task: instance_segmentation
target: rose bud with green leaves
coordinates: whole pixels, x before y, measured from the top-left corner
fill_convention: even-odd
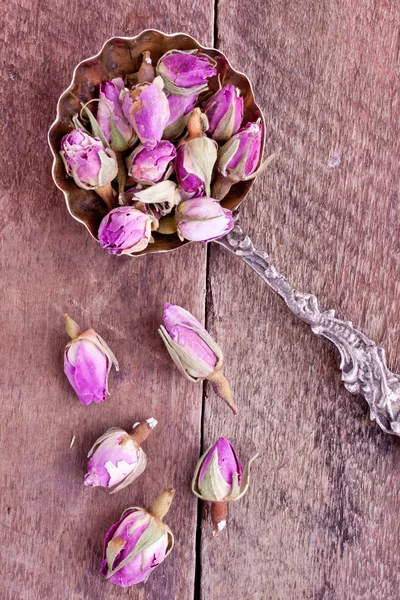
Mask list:
[[[219,143],[228,141],[240,128],[243,118],[244,102],[239,89],[231,84],[226,84],[210,98],[207,101],[204,108],[204,112],[208,118],[209,126],[206,133]]]
[[[176,174],[182,193],[188,198],[203,196],[210,196],[210,187],[213,171],[217,158],[218,144],[206,136],[204,132],[208,127],[208,121],[205,115],[201,112],[199,108],[195,108],[190,115],[187,124],[188,136],[182,139],[177,148],[177,155],[174,162],[174,166]]]
[[[62,138],[60,154],[65,166],[68,175],[72,177],[77,185],[81,188],[88,190],[95,190],[103,199],[109,208],[111,208],[110,202],[113,196],[111,185],[111,181],[117,176],[118,170],[117,157],[111,148],[105,148],[99,138],[93,137],[81,130],[74,130]]]
[[[102,486],[109,489],[115,487],[111,493],[118,492],[134,481],[146,469],[146,456],[140,445],[148,436],[157,423],[155,419],[151,418],[135,424],[130,434],[119,428],[111,428],[95,442],[88,454],[89,461],[88,466],[88,471],[84,479],[84,485],[90,487]]]
[[[147,149],[141,144],[135,148],[126,160],[128,174],[137,182],[147,185],[158,182],[164,177],[171,162],[176,156],[176,151],[174,146],[170,141],[162,140],[152,149]]]
[[[152,220],[150,216],[130,206],[121,206],[110,211],[102,220],[98,232],[98,239],[102,248],[106,249],[109,253],[118,255],[125,254],[133,254],[144,250],[152,239],[151,235],[152,225]]]
[[[169,119],[170,114],[168,101],[163,89],[163,81],[160,77],[156,77],[152,83],[140,83],[129,91],[121,91],[122,103],[122,109],[125,116],[134,129],[139,139],[144,146],[149,149],[153,149],[162,138],[164,130]]]
[[[64,353],[64,372],[82,404],[88,405],[92,402],[100,402],[104,401],[108,392],[108,378],[112,365],[119,371],[118,361],[104,340],[91,328],[82,334],[77,323],[67,315],[64,315],[67,333],[71,337],[71,341],[67,344]]]
[[[97,122],[107,142],[110,143],[112,148],[117,151],[124,151],[135,144],[136,136],[132,126],[122,111],[122,104],[120,98],[121,92],[125,90],[124,82],[122,78],[115,78],[110,81],[105,82],[100,85],[99,100],[100,100],[97,111]]]
[[[225,235],[234,228],[234,221],[232,212],[222,207],[218,201],[212,198],[203,197],[184,201],[177,206],[175,217],[178,234],[181,240],[200,241],[206,242],[217,239]]]
[[[262,150],[263,128],[260,122],[247,123],[247,124],[234,135],[219,149],[217,165],[218,175],[214,184],[212,194],[217,200],[223,199],[229,191],[232,185],[240,181],[245,181],[255,177],[265,170],[275,157],[275,153],[269,157],[257,168],[261,155]]]
[[[208,89],[208,79],[216,75],[215,62],[210,57],[200,54],[195,50],[189,51],[171,50],[162,56],[159,61],[156,68],[156,73],[163,78],[166,92],[181,96],[189,96],[200,93]]]
[[[222,437],[202,455],[197,464],[192,482],[192,491],[199,499],[212,502],[211,515],[213,526],[213,534],[216,535],[225,528],[227,517],[227,503],[240,499],[247,491],[249,484],[250,465],[258,454],[251,459],[244,470],[233,446],[226,438]]]
[[[174,488],[169,488],[157,498],[149,511],[139,507],[128,508],[122,515],[119,521],[110,528],[105,537],[101,573],[112,583],[121,587],[126,587],[146,581],[155,568],[168,556],[174,546],[174,537],[168,526],[163,522],[163,518],[167,514],[175,492]]]
[[[170,112],[170,116],[163,134],[163,138],[168,139],[174,139],[180,136],[183,132],[187,124],[188,119],[191,112],[195,107],[198,98],[197,94],[186,96],[178,96],[174,94],[169,94],[167,98],[168,100]]]
[[[166,303],[164,307],[163,322],[158,331],[172,359],[180,371],[189,381],[194,382],[201,380],[207,380],[211,382],[213,389],[217,396],[224,400],[236,415],[238,410],[233,400],[229,384],[222,372],[223,362],[223,355],[222,350],[196,318],[186,310],[179,306]]]

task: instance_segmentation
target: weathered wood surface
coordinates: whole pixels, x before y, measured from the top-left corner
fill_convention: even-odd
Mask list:
[[[2,119],[1,154],[2,158],[1,367],[2,442],[1,447],[1,600],[95,600],[124,598],[169,600],[194,596],[197,503],[188,486],[200,449],[202,389],[185,381],[170,362],[157,332],[165,300],[186,306],[202,319],[204,312],[206,273],[206,247],[193,245],[176,254],[137,259],[119,260],[101,251],[85,230],[68,215],[62,195],[51,182],[51,157],[45,137],[54,117],[58,97],[71,81],[73,68],[79,61],[98,52],[105,40],[114,35],[133,35],[150,26],[172,32],[183,29],[212,45],[213,9],[211,0],[188,8],[184,2],[130,4],[118,1],[97,3],[29,2],[25,0],[2,4],[5,39],[2,49]],[[171,483],[177,490],[175,501],[166,521],[177,536],[177,548],[153,576],[151,584],[124,591],[107,583],[99,573],[103,534],[127,506],[148,505]],[[153,415],[160,423],[145,444],[149,467],[136,484],[111,497],[103,490],[83,488],[87,452],[94,440],[110,426],[130,427],[136,421]],[[80,406],[62,371],[62,351],[67,338],[63,330],[63,313],[67,311],[84,327],[92,326],[104,337],[120,361],[120,373],[110,375],[111,395],[103,405]],[[77,439],[72,449],[68,448],[73,434]]]
[[[104,40],[113,35],[133,35],[148,27],[187,32],[212,45],[214,5],[208,0],[191,4],[170,2],[71,4],[21,1],[2,4],[4,35],[1,154],[2,158],[1,297],[2,301],[1,446],[2,599],[37,599],[100,600],[118,598],[185,600],[201,595],[202,600],[298,600],[396,600],[400,597],[399,520],[400,443],[370,426],[365,404],[342,389],[334,350],[296,321],[248,268],[216,246],[211,247],[207,282],[205,247],[191,245],[171,255],[119,260],[102,253],[80,225],[71,220],[50,176],[51,161],[45,138],[59,94],[69,83],[73,67],[81,59],[97,52]],[[269,125],[269,151],[283,146],[278,161],[254,187],[243,208],[243,222],[258,245],[269,250],[276,263],[298,288],[315,293],[323,304],[352,319],[387,350],[392,367],[400,369],[398,334],[399,293],[398,90],[396,75],[399,11],[394,2],[254,2],[243,5],[236,0],[217,4],[217,43],[239,69],[249,74]],[[225,350],[226,367],[242,411],[236,419],[210,393],[203,418],[205,447],[221,434],[237,443],[243,462],[259,450],[249,494],[231,507],[229,530],[217,540],[210,537],[210,522],[202,520],[198,571],[201,593],[195,592],[197,508],[188,486],[201,443],[201,388],[187,384],[171,366],[155,332],[164,301],[171,300],[203,316],[207,284],[207,322]],[[123,591],[106,583],[98,573],[103,533],[127,505],[150,503],[161,489],[172,483],[179,490],[167,520],[177,537],[176,549],[145,586]],[[160,424],[145,444],[150,466],[138,482],[115,496],[81,486],[88,446],[110,425],[126,426],[152,414]],[[110,380],[112,396],[102,405],[80,406],[62,373],[63,328],[62,315],[66,310],[84,326],[93,325],[120,358],[121,372]]]
[[[226,374],[230,377],[241,412],[235,422],[211,399],[205,404],[204,445],[223,433],[237,443],[244,461],[258,449],[263,456],[255,462],[250,493],[232,507],[228,533],[217,540],[209,538],[210,525],[202,524],[202,599],[241,598],[256,600],[397,600],[400,596],[399,488],[400,474],[400,442],[370,425],[366,403],[342,389],[336,351],[297,321],[251,270],[221,248],[211,246],[208,288],[208,324],[226,352]],[[257,182],[242,209],[243,225],[259,247],[268,250],[276,265],[298,289],[315,293],[323,306],[337,309],[338,314],[351,319],[387,350],[389,362],[397,372],[400,368],[399,319],[400,299],[399,220],[399,83],[397,77],[399,6],[393,2],[251,2],[245,7],[236,0],[218,5],[218,46],[228,54],[233,64],[251,76],[269,131],[268,152],[283,147],[275,165]]]

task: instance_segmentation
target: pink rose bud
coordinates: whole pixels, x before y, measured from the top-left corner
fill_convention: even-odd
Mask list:
[[[222,372],[223,360],[222,350],[205,329],[194,316],[181,307],[167,303],[164,308],[163,322],[158,331],[172,359],[182,374],[190,381],[195,382],[206,379],[211,382],[215,393],[227,403],[236,415],[238,411],[233,401],[229,384]]]
[[[101,246],[106,249],[111,254],[121,255],[122,254],[131,254],[139,252],[145,249],[151,240],[152,219],[141,211],[129,206],[122,206],[112,210],[102,219],[98,232],[98,238]]]
[[[232,212],[222,207],[218,201],[212,198],[206,197],[202,197],[184,201],[178,205],[175,215],[177,226],[177,231],[180,238],[192,241],[202,241],[207,242],[221,237],[225,235],[234,228],[234,222]]]
[[[219,142],[225,142],[231,138],[240,128],[243,118],[244,102],[239,89],[232,85],[228,84],[223,87],[206,102],[204,110],[209,122],[209,126],[207,133],[215,140]]]
[[[136,139],[135,133],[132,126],[122,111],[122,104],[120,98],[120,94],[125,89],[123,80],[120,78],[116,78],[108,82],[102,83],[100,86],[99,103],[97,113],[97,121],[102,131],[107,142],[111,143],[113,149],[119,151],[124,151],[133,145]]]
[[[170,163],[176,156],[176,151],[174,145],[168,141],[163,140],[157,143],[153,149],[147,149],[142,145],[137,146],[126,160],[129,175],[138,183],[147,184],[155,183],[161,180],[164,176]]]
[[[69,316],[65,314],[66,329],[71,338],[65,349],[64,356],[64,372],[82,404],[88,405],[92,402],[102,402],[108,393],[108,378],[112,365],[119,371],[118,361],[104,340],[92,329],[81,333],[79,327]]]
[[[125,116],[131,124],[140,140],[145,147],[149,149],[153,149],[161,139],[170,115],[168,100],[163,90],[163,82],[160,77],[156,77],[152,83],[144,83],[140,84],[128,91],[121,93],[122,99],[122,109]]]
[[[81,130],[76,130],[62,137],[60,154],[63,160],[68,175],[72,176],[76,184],[83,189],[94,189],[103,187],[109,184],[117,176],[118,168],[115,153],[109,148],[104,148],[100,139],[92,137]]]
[[[231,443],[226,438],[220,437],[218,441],[203,454],[197,464],[192,482],[192,490],[195,495],[203,500],[212,502],[211,516],[215,535],[225,528],[227,515],[227,503],[241,498],[248,490],[250,466],[252,462],[258,455],[257,453],[250,461],[244,470]]]
[[[176,50],[172,50],[161,57],[156,68],[157,75],[160,75],[164,81],[166,91],[177,95],[186,96],[197,94],[208,89],[208,79],[216,75],[215,62],[210,57],[198,54],[192,51],[187,52]]]
[[[174,139],[180,136],[183,132],[186,126],[189,115],[197,103],[198,95],[194,94],[189,96],[180,96],[173,94],[169,94],[167,98],[168,100],[170,112],[170,116],[163,134],[163,138],[168,139]]]
[[[101,572],[112,583],[121,587],[126,587],[146,581],[152,572],[170,553],[174,544],[174,537],[168,526],[162,521],[168,511],[175,492],[174,488],[170,488],[157,498],[149,511],[138,507],[128,508],[122,515],[119,521],[110,528],[105,537]]]
[[[213,187],[212,194],[216,199],[220,200],[224,198],[234,183],[251,179],[260,174],[272,161],[276,153],[270,156],[257,168],[261,155],[262,148],[261,148],[263,132],[261,123],[257,122],[248,123],[234,135],[219,149],[217,162],[218,176]]]
[[[119,491],[134,481],[146,469],[146,456],[140,445],[148,436],[157,423],[155,419],[151,418],[141,423],[137,423],[130,434],[120,428],[111,428],[96,441],[89,453],[88,472],[84,479],[84,485],[91,487],[99,486],[109,488],[117,486],[111,493]]]
[[[175,172],[182,191],[187,198],[210,195],[210,187],[213,170],[217,159],[217,153],[218,147],[217,143],[209,138],[204,134],[204,130],[208,128],[208,121],[204,114],[202,114],[199,108],[195,108],[191,114],[187,124],[188,136],[181,141],[177,149],[177,156],[174,162]]]

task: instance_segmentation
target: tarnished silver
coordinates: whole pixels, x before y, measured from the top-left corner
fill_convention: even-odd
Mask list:
[[[311,294],[297,291],[282,274],[278,272],[271,262],[268,254],[255,248],[249,236],[245,234],[237,220],[234,228],[229,234],[215,241],[246,262],[263,280],[267,285],[283,299],[292,313],[308,324],[317,336],[326,338],[334,344],[339,351],[341,359],[340,366],[343,384],[350,393],[363,395],[370,407],[370,415],[386,433],[400,435],[400,375],[391,372],[386,365],[385,351],[353,326],[352,322],[336,318],[334,310],[319,310],[317,298]]]

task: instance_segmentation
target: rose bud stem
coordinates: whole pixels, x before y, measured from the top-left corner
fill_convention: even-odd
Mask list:
[[[154,502],[151,507],[150,512],[152,514],[159,519],[162,520],[168,512],[175,494],[175,490],[173,487],[169,487],[166,491],[159,496]]]
[[[152,64],[151,56],[149,51],[142,52],[143,59],[142,63],[138,72],[137,79],[138,77],[138,83],[146,83],[144,82],[152,83],[155,78],[155,72],[154,68]]]
[[[225,197],[229,192],[234,182],[233,182],[228,178],[224,177],[222,174],[218,173],[212,188],[212,197],[217,200],[220,201],[225,198]]]
[[[124,195],[125,185],[127,177],[127,172],[126,168],[125,159],[121,152],[116,152],[118,166],[117,183],[118,183],[119,199],[120,204],[124,204]]]
[[[206,379],[211,382],[213,390],[217,396],[225,401],[231,409],[234,415],[238,415],[238,409],[233,400],[231,391],[230,386],[221,369],[216,368]]]
[[[66,330],[67,334],[73,339],[77,338],[81,333],[81,331],[77,323],[66,313],[64,315]]]
[[[226,527],[227,518],[228,514],[228,504],[225,500],[221,502],[211,502],[211,517],[213,528],[213,536],[218,536],[221,531]]]
[[[101,186],[95,188],[96,193],[100,196],[105,203],[107,207],[110,211],[112,210],[112,206],[111,202],[114,198],[114,194],[113,189],[111,183],[108,183],[107,185]]]
[[[152,430],[157,424],[157,420],[151,418],[147,420],[142,422],[135,426],[131,433],[129,434],[136,444],[140,446],[147,438]]]
[[[201,112],[200,108],[196,107],[192,112],[189,117],[187,125],[188,137],[183,140],[183,142],[187,142],[191,139],[194,139],[202,136],[207,128],[205,123],[203,119],[203,115]]]

